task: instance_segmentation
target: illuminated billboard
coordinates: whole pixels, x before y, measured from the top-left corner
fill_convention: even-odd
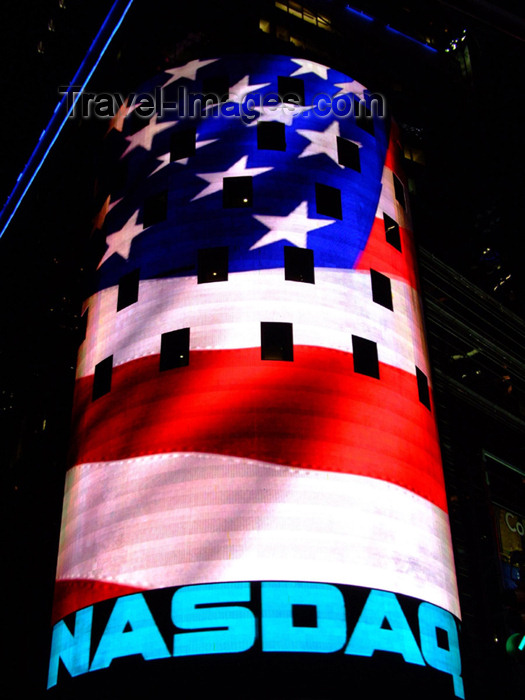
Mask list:
[[[334,69],[300,58],[249,55],[195,60],[165,72],[122,103],[105,140],[117,153],[113,183],[96,222],[105,244],[96,263],[95,282],[85,304],[86,336],[79,350],[73,421],[72,466],[67,474],[56,587],[55,618],[49,673],[50,693],[83,691],[116,676],[131,687],[185,674],[217,674],[241,690],[244,668],[259,674],[259,689],[280,670],[282,697],[331,697],[328,679],[357,673],[364,688],[439,687],[445,697],[464,697],[457,627],[460,614],[413,245],[406,180],[400,168],[397,131],[364,85]],[[141,124],[139,101],[154,112]]]
[[[525,518],[510,510],[494,505],[493,510],[496,522],[499,554],[504,588],[508,590],[514,590],[519,586],[520,580],[520,563],[522,566],[525,559]]]

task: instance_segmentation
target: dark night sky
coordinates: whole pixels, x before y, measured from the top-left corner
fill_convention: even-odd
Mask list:
[[[3,204],[32,151],[42,131],[46,126],[59,99],[57,88],[69,82],[74,75],[112,3],[107,0],[93,0],[87,3],[80,0],[64,0],[62,4],[57,0],[4,0],[0,10],[0,56],[2,68],[0,82],[3,107],[0,117],[3,133],[9,135],[2,143],[0,166],[0,198]]]
[[[38,176],[21,209],[0,241],[0,282],[3,302],[0,307],[0,418],[3,532],[7,585],[4,645],[7,651],[0,689],[2,697],[13,698],[13,685],[33,699],[43,696],[50,639],[50,612],[62,498],[65,457],[64,432],[68,428],[73,375],[75,304],[68,291],[75,288],[75,266],[69,266],[75,252],[72,226],[58,233],[55,228],[57,206],[61,207],[60,195],[52,187],[56,168],[52,159]],[[0,146],[0,201],[4,204],[59,99],[57,87],[70,81],[102,22],[108,2],[67,0],[63,9],[57,0],[4,0],[0,10],[0,44],[2,109],[0,119],[4,137]],[[53,20],[54,32],[48,29],[49,20]],[[37,52],[41,40],[45,53]]]

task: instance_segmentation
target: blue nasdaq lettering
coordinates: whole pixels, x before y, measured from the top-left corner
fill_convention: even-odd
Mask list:
[[[143,595],[139,593],[117,599],[94,657],[89,671],[93,671],[109,667],[113,659],[137,654],[141,654],[145,660],[167,658],[171,656],[151,614]],[[126,630],[129,625],[130,630]]]
[[[225,603],[250,602],[250,583],[224,583],[189,586],[178,589],[172,598],[172,621],[178,628],[186,630],[197,630],[208,629],[208,631],[196,631],[189,633],[179,633],[174,636],[173,656],[179,656],[222,653],[236,653],[248,650],[254,645],[256,633],[256,623],[254,615],[248,608],[235,605],[224,606]],[[199,605],[214,605],[221,603],[222,607],[214,607],[198,608]]]
[[[343,647],[346,641],[346,620],[343,594],[335,586],[319,583],[267,582],[262,584],[262,610],[263,628],[262,643],[263,651],[274,652],[307,652],[328,653],[337,651]],[[294,626],[293,615],[293,606],[311,606],[315,607],[316,626]]]
[[[461,676],[461,664],[458,635],[455,621],[449,613],[442,609],[428,603],[421,603],[418,611],[421,646],[422,653],[427,663],[432,667],[438,670],[452,675],[455,695],[460,698],[464,698],[464,688]],[[437,634],[438,629],[444,630],[447,635],[449,649],[445,649],[438,645]]]
[[[345,653],[362,656],[372,656],[375,650],[381,650],[401,654],[406,662],[424,666],[424,661],[418,646],[395,594],[383,591],[372,590],[367,600],[357,624],[352,634]],[[391,629],[385,629],[381,626],[386,619]]]
[[[372,657],[377,650],[399,655],[406,663],[430,667],[451,677],[451,686],[457,698],[464,698],[458,635],[455,619],[450,613],[427,602],[420,603],[417,612],[418,638],[409,624],[399,598],[392,592],[371,589],[354,627],[348,625],[344,594],[338,587],[331,584],[300,582],[264,582],[260,584],[261,600],[260,628],[262,652],[297,653],[342,653],[349,656]],[[172,653],[168,647],[169,641],[163,637],[147,603],[147,597],[155,592],[133,594],[116,599],[96,649],[91,649],[94,606],[76,612],[73,632],[63,620],[56,624],[53,631],[47,688],[57,685],[60,661],[71,677],[109,667],[113,659],[139,655],[145,660],[202,655],[242,653],[253,648],[257,638],[258,619],[253,609],[252,585],[249,581],[185,586],[175,590],[171,599],[171,621],[174,627]],[[446,635],[446,644],[438,642],[438,630]],[[88,660],[94,651],[91,666]]]
[[[77,612],[75,616],[75,630],[73,635],[62,619],[54,627],[51,646],[47,688],[56,685],[60,658],[69,673],[72,677],[86,673],[89,669],[89,660],[93,612],[93,605]]]

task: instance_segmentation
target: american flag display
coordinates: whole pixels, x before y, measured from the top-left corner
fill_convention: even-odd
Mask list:
[[[444,486],[418,286],[406,181],[400,166],[396,126],[377,116],[366,121],[312,108],[318,94],[369,103],[370,93],[357,81],[327,66],[298,58],[250,55],[197,60],[165,72],[144,88],[164,87],[166,98],[180,100],[181,88],[197,94],[225,84],[234,106],[251,97],[258,106],[265,95],[293,88],[304,92],[304,104],[254,108],[251,118],[242,118],[216,105],[195,119],[172,112],[157,113],[138,130],[131,130],[132,109],[125,105],[112,124],[126,178],[110,191],[97,220],[104,228],[106,247],[97,263],[94,286],[84,305],[88,328],[78,358],[73,424],[72,465],[67,474],[56,587],[55,619],[97,602],[132,592],[199,583],[246,581],[308,581],[367,587],[412,596],[460,616]]]

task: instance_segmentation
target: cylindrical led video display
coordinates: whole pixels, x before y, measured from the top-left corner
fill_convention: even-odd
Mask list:
[[[338,70],[299,57],[246,55],[196,59],[165,72],[121,102],[105,139],[116,153],[106,199],[96,223],[104,244],[97,259],[94,286],[85,302],[86,335],[79,352],[74,405],[72,463],[66,481],[48,685],[52,694],[80,697],[111,686],[124,692],[153,687],[158,698],[173,687],[197,693],[225,688],[230,697],[341,697],[341,688],[373,694],[409,687],[413,693],[432,688],[445,697],[464,697],[458,637],[459,608],[443,478],[417,278],[406,180],[399,166],[399,140],[381,98]]]

